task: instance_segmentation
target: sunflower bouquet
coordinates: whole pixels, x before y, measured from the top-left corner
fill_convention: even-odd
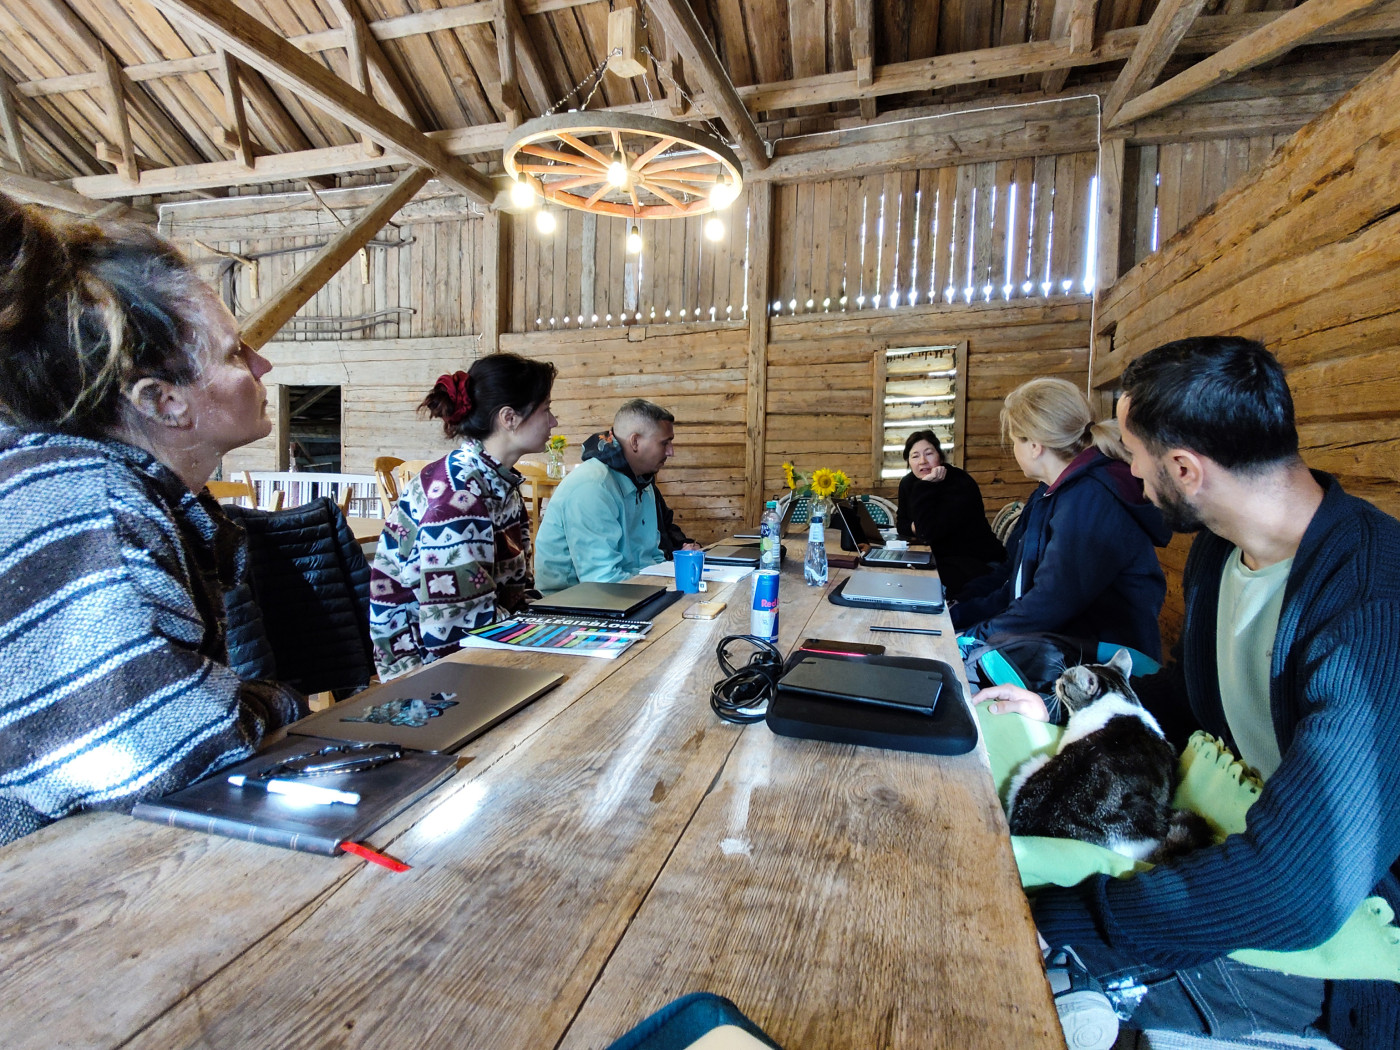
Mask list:
[[[566,436],[561,434],[554,434],[549,437],[546,451],[560,453],[569,445]]]
[[[808,496],[821,499],[844,498],[850,490],[851,484],[849,477],[842,471],[820,467],[812,471],[810,475],[799,472],[790,461],[782,464],[787,486],[795,496]]]

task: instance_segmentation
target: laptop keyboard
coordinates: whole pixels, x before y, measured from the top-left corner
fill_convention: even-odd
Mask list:
[[[883,548],[877,548],[867,552],[863,559],[869,562],[876,562],[881,561],[894,562],[901,561],[908,557],[908,551],[900,551]]]

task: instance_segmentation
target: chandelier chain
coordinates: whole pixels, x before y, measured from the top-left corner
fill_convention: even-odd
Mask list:
[[[596,68],[587,74],[549,108],[543,115],[548,116],[553,115],[571,96],[577,99],[580,89],[591,80],[596,81],[587,96],[578,108],[585,109],[600,86],[602,81],[602,76],[611,57],[622,54],[621,48],[613,48],[602,60]]]
[[[664,67],[647,45],[643,45],[640,50],[649,59],[656,74],[659,86],[663,77],[685,101],[692,110],[698,110],[698,105],[695,99],[684,88]],[[704,117],[703,121],[715,137],[733,148],[735,146],[715,123],[713,117]],[[649,101],[651,98],[650,91],[648,87]]]

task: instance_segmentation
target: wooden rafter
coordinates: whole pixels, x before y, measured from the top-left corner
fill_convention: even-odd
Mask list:
[[[242,323],[242,339],[255,349],[264,346],[317,291],[369,242],[375,235],[417,192],[433,174],[426,168],[414,168],[404,173],[375,204],[365,210],[356,220],[328,243],[295,276],[292,281]]]
[[[0,70],[0,120],[9,153],[21,173],[26,176],[33,175],[33,170],[23,143],[13,92],[13,82],[4,72]]]
[[[231,4],[210,0],[152,0],[153,4],[166,13],[186,21],[198,32],[359,132],[370,135],[418,165],[429,167],[445,182],[488,207],[494,199],[494,188],[489,180],[363,92],[355,90],[315,60],[290,45],[271,28]]]
[[[1103,114],[1106,125],[1110,125],[1125,103],[1155,81],[1204,6],[1206,0],[1160,0],[1131,55],[1105,98]]]
[[[328,0],[345,30],[347,52],[350,56],[352,75],[362,58],[374,91],[396,114],[420,129],[424,123],[412,103],[410,95],[385,55],[362,13],[357,0]],[[369,87],[359,87],[368,93]]]
[[[711,43],[704,33],[692,9],[686,0],[653,0],[649,7],[653,17],[660,22],[673,48],[682,55],[708,97],[711,104],[741,144],[748,165],[758,171],[768,165],[767,148],[753,120],[720,62]]]
[[[248,129],[247,115],[244,105],[238,60],[226,52],[221,52],[221,81],[225,96],[226,130],[226,144],[232,148],[239,163],[251,168],[254,157],[254,152]]]
[[[497,0],[501,10],[501,15],[496,22],[498,34],[502,16],[510,30],[514,51],[513,55],[518,85],[537,113],[543,113],[554,104],[553,89],[530,32],[524,20],[518,0]]]
[[[518,127],[524,118],[524,100],[519,88],[516,67],[515,28],[510,15],[510,9],[505,0],[498,0],[495,18],[495,29],[500,80],[500,105],[507,125],[511,128]]]
[[[47,25],[93,69],[92,81],[86,90],[108,90],[111,78],[108,62],[111,53],[83,20],[62,0],[26,0],[43,17]],[[163,149],[182,164],[200,163],[204,158],[179,127],[145,90],[137,88],[121,65],[117,64],[123,97]]]
[[[1282,14],[1279,18],[1160,85],[1124,104],[1112,121],[1106,122],[1108,127],[1116,127],[1136,120],[1174,104],[1274,58],[1315,37],[1324,29],[1376,6],[1382,0],[1306,0],[1303,4]]]

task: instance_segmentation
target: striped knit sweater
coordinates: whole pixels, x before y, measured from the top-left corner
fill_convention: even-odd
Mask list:
[[[1283,761],[1249,811],[1247,831],[1221,844],[1125,881],[1099,877],[1073,889],[1042,891],[1034,903],[1037,925],[1052,946],[1105,942],[1152,965],[1174,969],[1203,963],[1237,948],[1292,950],[1313,947],[1333,935],[1365,896],[1379,893],[1400,912],[1400,629],[1400,523],[1342,489],[1330,476],[1314,472],[1326,492],[1293,561],[1275,640],[1270,691],[1274,727]],[[1228,739],[1215,668],[1215,629],[1221,572],[1233,545],[1206,531],[1195,542],[1185,571],[1186,623],[1176,662],[1137,690],[1171,735],[1179,737],[1194,725]],[[1396,1045],[1397,988],[1368,982],[1336,982],[1369,986],[1372,1026],[1389,1027],[1387,1042],[1360,1039],[1347,1045]]]
[[[271,682],[242,682],[226,663],[222,594],[242,569],[242,534],[206,495],[201,500],[150,454],[119,443],[19,431],[0,425],[0,692],[0,844],[83,808],[128,810],[138,801],[170,792],[251,753],[264,735],[304,714],[299,695]]]
[[[443,459],[428,464],[408,485],[386,524],[372,565],[370,587],[370,631],[378,673],[386,680],[456,651],[465,632],[522,610],[536,593],[530,563],[530,524],[519,489],[522,479],[517,471],[499,465],[477,441],[468,441]]]

